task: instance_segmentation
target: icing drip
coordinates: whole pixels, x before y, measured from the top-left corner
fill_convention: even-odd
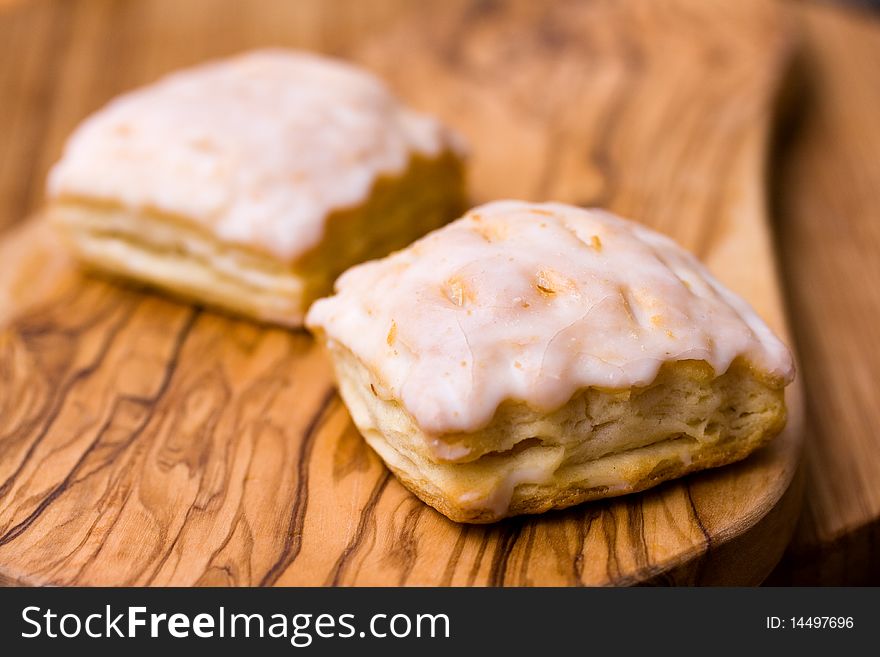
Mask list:
[[[473,209],[466,216],[389,257],[354,267],[337,280],[336,295],[314,303],[305,322],[351,350],[375,374],[381,396],[398,399],[427,435],[474,431],[488,424],[501,402],[513,398],[547,411],[560,407],[580,388],[591,386],[619,389],[651,383],[663,362],[689,359],[706,360],[718,374],[724,373],[736,357],[743,357],[769,376],[788,383],[794,375],[790,352],[744,301],[726,289],[691,255],[669,239],[649,229],[598,210],[586,210],[556,203],[536,204],[502,200]]]
[[[208,230],[221,241],[251,247],[271,254],[284,261],[292,261],[322,240],[324,221],[333,210],[355,206],[366,200],[377,177],[402,173],[414,153],[434,157],[445,149],[460,149],[457,137],[444,129],[437,121],[407,109],[374,76],[338,61],[303,53],[274,50],[254,52],[172,74],[156,83],[120,97],[83,122],[68,141],[62,159],[51,171],[48,186],[50,198],[71,197],[114,203],[133,210],[154,209]]]

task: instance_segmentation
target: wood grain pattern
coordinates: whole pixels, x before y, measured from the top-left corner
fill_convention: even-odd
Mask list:
[[[880,536],[880,401],[876,376],[880,368],[880,288],[876,285],[880,278],[880,130],[875,111],[880,105],[880,20],[869,14],[841,11],[829,6],[809,4],[800,9],[804,32],[803,65],[805,70],[800,119],[788,148],[781,152],[778,162],[776,213],[779,218],[779,241],[785,245],[782,262],[792,307],[798,318],[796,337],[803,364],[810,432],[805,453],[806,487],[804,514],[786,558],[774,576],[774,583],[819,584],[880,584],[880,562],[876,557]]]
[[[37,220],[0,241],[0,253],[15,254],[15,264],[2,266],[5,328],[0,339],[0,570],[6,582],[74,584],[346,584],[563,585],[659,582],[756,583],[774,566],[792,531],[799,502],[800,397],[792,387],[790,428],[769,447],[743,463],[674,482],[647,493],[486,527],[457,526],[421,503],[399,486],[356,433],[333,389],[326,361],[307,334],[262,328],[79,274],[68,263]],[[335,24],[333,9],[319,3],[212,4],[155,2],[40,3],[26,5],[0,28],[18,30],[34,21],[48,30],[30,50],[37,69],[53,56],[55,82],[39,76],[43,112],[62,112],[46,140],[53,140],[109,95],[167,69],[255,44],[298,44],[343,53],[384,74],[405,98],[458,126],[474,145],[472,188],[475,201],[510,196],[603,205],[660,228],[699,254],[724,281],[750,299],[776,329],[786,331],[764,206],[763,165],[775,95],[791,45],[784,14],[769,2],[669,2],[439,3],[410,12],[391,30],[392,6]],[[53,147],[42,147],[43,158],[26,172],[32,189],[1,196],[8,217],[32,204]],[[50,121],[24,114],[12,117],[25,127]]]

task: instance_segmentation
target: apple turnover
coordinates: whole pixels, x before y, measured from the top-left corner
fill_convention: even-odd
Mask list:
[[[562,205],[501,201],[482,206],[389,257],[354,267],[338,278],[335,295],[315,302],[305,323],[325,343],[333,361],[341,394],[360,432],[407,488],[455,521],[482,523],[517,514],[538,513],[594,499],[639,491],[683,474],[740,460],[775,436],[785,425],[784,387],[795,376],[789,351],[745,301],[725,288],[692,256],[667,237],[605,212]]]
[[[299,326],[312,300],[330,292],[336,275],[357,262],[382,256],[458,216],[463,208],[463,170],[460,139],[435,120],[404,107],[378,79],[347,64],[310,54],[276,50],[253,52],[179,72],[115,100],[89,118],[74,132],[48,179],[49,217],[63,230],[78,255],[88,265],[173,292],[203,303],[282,325]]]

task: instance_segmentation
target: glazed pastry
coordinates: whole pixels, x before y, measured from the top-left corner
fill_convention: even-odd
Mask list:
[[[453,520],[480,523],[522,513],[538,513],[590,500],[641,490],[687,473],[740,460],[778,434],[785,424],[784,388],[794,375],[790,352],[744,301],[723,287],[696,259],[663,235],[605,212],[562,205],[503,201],[485,205],[387,258],[356,266],[338,278],[335,295],[314,303],[306,322],[325,344],[333,360],[341,394],[360,432],[407,488]]]
[[[309,54],[280,51],[258,51],[171,75],[150,86],[121,97],[85,121],[72,136],[49,177],[50,218],[63,229],[77,253],[87,264],[257,319],[292,326],[300,325],[310,301],[331,291],[334,278],[352,264],[387,253],[458,216],[462,209],[463,188],[460,140],[434,120],[406,108],[374,77],[343,63]]]

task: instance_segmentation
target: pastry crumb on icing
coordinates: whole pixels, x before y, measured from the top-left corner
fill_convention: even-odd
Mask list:
[[[600,210],[588,210],[556,203],[535,204],[516,201],[501,201],[484,205],[391,256],[354,267],[337,280],[335,296],[317,301],[307,315],[306,326],[323,331],[329,343],[338,342],[361,360],[429,435],[474,431],[486,425],[504,400],[522,400],[537,409],[553,410],[566,403],[577,390],[590,386],[619,389],[650,384],[665,361],[704,360],[720,375],[740,356],[781,384],[793,379],[793,363],[788,349],[743,300],[722,286],[696,259],[664,235]],[[394,326],[394,342],[387,340],[389,325]]]
[[[460,140],[433,119],[405,108],[375,76],[342,62],[311,54],[280,50],[263,50],[174,73],[153,84],[120,97],[86,120],[69,139],[62,158],[50,173],[48,186],[50,198],[81,198],[119,204],[128,209],[159,211],[203,227],[222,241],[255,248],[290,262],[317,244],[323,236],[324,219],[334,210],[349,208],[365,202],[378,176],[401,174],[414,154],[435,157],[445,150],[461,150]]]

